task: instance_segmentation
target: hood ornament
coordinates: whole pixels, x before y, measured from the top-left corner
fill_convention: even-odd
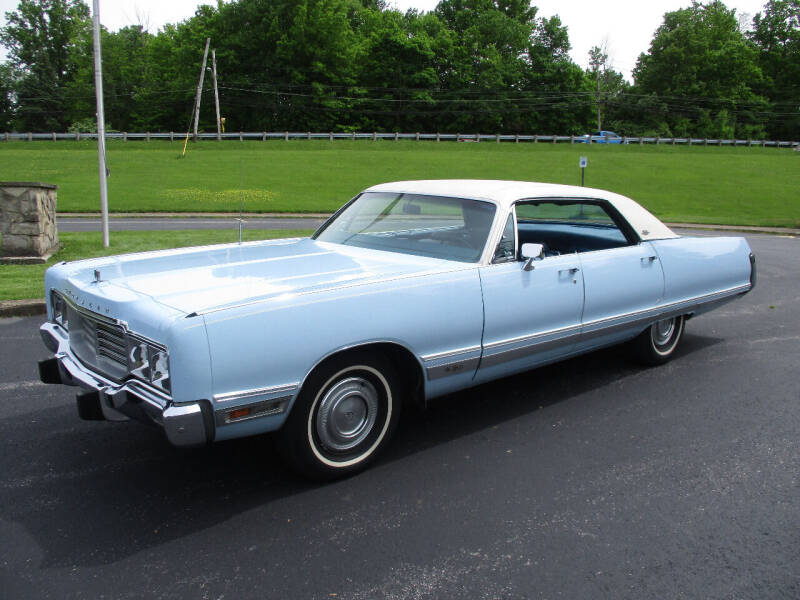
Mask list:
[[[100,270],[96,269],[94,271],[94,283],[99,283],[101,280],[101,275]]]

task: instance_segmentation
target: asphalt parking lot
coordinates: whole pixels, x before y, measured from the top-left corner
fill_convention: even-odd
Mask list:
[[[424,413],[407,415],[389,451],[370,471],[326,486],[307,483],[286,472],[265,438],[226,442],[197,450],[173,449],[158,431],[136,423],[82,422],[76,415],[74,389],[37,383],[36,361],[48,356],[36,330],[42,318],[0,318],[0,598],[580,598],[793,599],[800,595],[800,239],[748,235],[758,259],[758,286],[751,294],[690,322],[675,360],[662,367],[645,369],[629,361],[622,349],[609,349],[440,399]]]

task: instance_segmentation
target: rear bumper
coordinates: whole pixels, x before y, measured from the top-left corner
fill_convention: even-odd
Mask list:
[[[168,440],[175,446],[196,446],[212,441],[214,433],[213,416],[210,404],[201,401],[176,404],[170,398],[135,380],[116,382],[86,368],[71,352],[67,332],[58,325],[48,322],[41,326],[40,332],[46,346],[54,352],[54,357],[39,363],[40,379],[45,383],[59,383],[83,388],[90,392],[79,395],[77,401],[81,418],[101,418],[112,421],[126,420],[130,418],[160,426],[164,431]]]

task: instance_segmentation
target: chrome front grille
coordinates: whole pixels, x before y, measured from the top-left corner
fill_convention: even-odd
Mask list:
[[[128,374],[127,355],[127,343],[123,327],[97,314],[70,306],[68,312],[70,346],[75,355],[84,363],[104,375],[117,380],[123,379]]]
[[[127,346],[123,329],[117,325],[111,325],[95,321],[94,325],[96,340],[96,351],[98,355],[106,357],[118,363],[123,366],[127,366],[126,354]]]

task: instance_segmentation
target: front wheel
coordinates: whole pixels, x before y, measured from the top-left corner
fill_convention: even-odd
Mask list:
[[[667,362],[673,355],[682,336],[685,320],[682,315],[661,320],[654,323],[633,340],[633,348],[637,358],[642,362],[649,365],[658,365]]]
[[[365,468],[386,444],[398,422],[400,405],[398,377],[392,365],[381,356],[359,352],[355,352],[329,360],[310,375],[303,387],[284,426],[278,433],[278,450],[293,467],[304,475],[321,480],[329,480],[350,475]]]

